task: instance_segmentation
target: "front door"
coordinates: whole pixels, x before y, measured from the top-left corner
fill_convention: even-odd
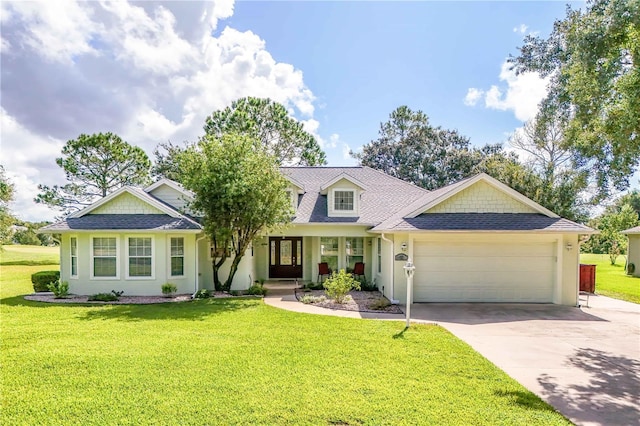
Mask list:
[[[269,278],[302,278],[302,237],[270,237],[269,241],[270,247]]]

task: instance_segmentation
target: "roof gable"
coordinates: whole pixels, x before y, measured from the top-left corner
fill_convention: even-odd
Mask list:
[[[357,179],[345,173],[342,173],[337,176],[321,185],[320,190],[320,194],[327,195],[328,189],[343,180],[345,180],[349,182],[362,190],[367,190],[366,185]]]
[[[96,214],[166,214],[172,217],[181,217],[180,213],[156,199],[142,190],[132,187],[127,186],[121,188],[116,191],[97,201],[84,209],[67,216],[70,218],[79,218],[91,213]],[[124,209],[123,204],[130,206]]]
[[[172,180],[165,178],[164,177],[143,190],[148,193],[152,193],[160,187],[165,186],[170,188],[188,198],[192,198],[194,195],[192,192],[186,189],[180,184]]]
[[[438,196],[432,198],[425,204],[416,209],[405,217],[414,218],[421,214],[444,213],[536,213],[555,218],[559,216],[504,184],[486,174],[482,173],[464,181],[460,184],[445,188]]]

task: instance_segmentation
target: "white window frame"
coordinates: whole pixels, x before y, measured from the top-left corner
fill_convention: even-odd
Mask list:
[[[167,239],[168,268],[167,272],[167,276],[174,278],[183,278],[187,275],[185,274],[186,264],[186,237],[183,235],[169,235]],[[182,238],[183,242],[183,256],[173,256],[171,253],[171,240],[174,238]],[[173,257],[183,257],[183,274],[179,275],[172,275],[172,270],[171,261]]]
[[[154,236],[146,234],[140,235],[125,235],[125,251],[126,267],[126,280],[155,280],[155,240]],[[146,238],[151,239],[151,276],[130,276],[130,270],[129,272],[130,265],[129,260],[131,256],[129,254],[129,238]],[[146,257],[144,256],[132,256],[135,257]]]
[[[90,235],[90,280],[120,280],[120,240],[118,235],[110,234],[106,234],[102,235]],[[94,273],[94,238],[114,238],[116,243],[116,275],[111,277],[95,276]]]
[[[71,235],[69,238],[69,279],[78,279],[78,239],[77,235]],[[74,257],[76,261],[76,270],[74,275],[73,271],[73,261]],[[75,239],[75,256],[73,253],[73,243]],[[92,249],[93,252],[93,246]]]
[[[339,213],[352,213],[356,211],[356,191],[352,189],[343,189],[337,188],[333,190],[333,208],[334,212]],[[352,209],[337,209],[337,192],[347,193],[351,193],[352,197]]]

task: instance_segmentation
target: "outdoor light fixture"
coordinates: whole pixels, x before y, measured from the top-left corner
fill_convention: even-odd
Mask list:
[[[566,245],[566,249],[567,251],[571,251],[573,248],[573,246],[571,242],[568,242]]]
[[[410,325],[410,311],[411,303],[413,288],[413,278],[415,267],[410,257],[407,262],[403,268],[405,272],[405,275],[407,279],[407,292],[406,315],[406,327],[408,328]]]
[[[405,252],[407,251],[407,247],[408,247],[406,242],[403,242],[401,245],[401,249],[404,253]]]

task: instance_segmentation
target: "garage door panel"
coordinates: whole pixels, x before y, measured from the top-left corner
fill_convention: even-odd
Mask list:
[[[520,257],[524,256],[535,257],[545,257],[553,255],[553,249],[552,244],[546,243],[509,244],[492,242],[486,243],[477,242],[467,243],[425,243],[417,242],[414,246],[414,257],[429,257],[438,256],[442,257],[459,256],[481,256],[490,255],[508,257]]]
[[[462,272],[466,271],[477,272],[500,271],[536,272],[549,269],[552,265],[550,265],[547,258],[530,258],[476,257],[434,257],[432,258],[424,257],[413,258],[415,264],[430,271],[447,271],[458,270]]]
[[[555,276],[555,245],[551,243],[534,243],[530,244],[483,242],[470,243],[442,242],[435,243],[418,242],[414,244],[414,261],[416,268],[414,279],[414,300],[430,302],[513,302],[546,303],[552,302]]]

